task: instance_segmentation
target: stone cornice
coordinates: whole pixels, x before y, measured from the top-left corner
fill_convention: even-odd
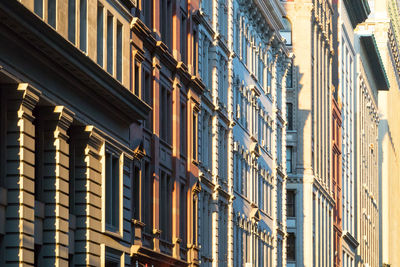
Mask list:
[[[383,63],[378,49],[374,35],[367,35],[363,36],[360,36],[360,41],[364,48],[365,48],[367,57],[376,82],[379,90],[389,90],[390,86],[388,78],[386,72],[385,67]]]
[[[354,28],[360,23],[364,22],[367,19],[370,12],[369,4],[368,4],[367,0],[344,0],[345,5],[353,27]]]

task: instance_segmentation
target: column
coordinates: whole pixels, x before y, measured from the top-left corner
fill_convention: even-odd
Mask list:
[[[35,129],[33,123],[34,117],[32,112],[39,100],[41,93],[27,84],[23,83],[18,85],[17,89],[7,94],[8,98],[7,109],[7,162],[6,185],[8,192],[7,197],[8,205],[6,211],[5,240],[5,258],[6,264],[25,266],[33,266],[34,262],[34,192],[35,138]]]
[[[68,266],[68,255],[69,207],[69,148],[67,131],[72,123],[74,114],[62,106],[41,108],[39,115],[44,119],[43,129],[44,133],[44,172],[43,176],[44,186],[45,217],[43,227],[43,264],[46,266]]]
[[[84,127],[76,127],[71,130],[71,137],[75,143],[75,195],[76,199],[75,204],[76,221],[75,242],[75,262],[80,264],[75,266],[101,266],[100,257],[101,253],[99,235],[102,229],[101,203],[102,169],[102,155],[101,150],[104,143],[104,139],[100,135],[97,129],[91,125]]]

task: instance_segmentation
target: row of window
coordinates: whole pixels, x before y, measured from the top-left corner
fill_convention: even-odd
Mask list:
[[[233,41],[234,47],[233,48],[235,52],[248,69],[256,78],[266,94],[270,94],[271,92],[272,75],[274,63],[274,61],[271,49],[264,46],[268,42],[264,42],[260,36],[262,33],[257,32],[247,20],[246,16],[236,8],[234,19],[234,30],[233,34],[234,42]]]
[[[234,86],[234,100],[233,98],[234,106],[235,120],[245,129],[249,130],[250,134],[257,138],[258,142],[267,152],[271,153],[272,149],[272,138],[273,130],[272,128],[273,122],[268,113],[261,108],[258,100],[253,94],[251,90],[246,87],[237,85],[239,86]]]
[[[268,175],[266,171],[256,167],[254,164],[249,164],[248,158],[237,151],[234,151],[233,163],[234,169],[234,189],[237,193],[242,195],[254,203],[256,203],[258,207],[269,215],[272,215],[272,200],[273,186],[272,177]]]

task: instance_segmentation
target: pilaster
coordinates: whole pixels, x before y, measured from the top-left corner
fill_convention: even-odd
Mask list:
[[[34,262],[34,207],[35,173],[34,169],[35,163],[35,132],[33,111],[39,100],[41,93],[37,90],[25,83],[21,83],[16,90],[8,93],[7,116],[7,162],[6,187],[8,190],[7,197],[8,205],[6,211],[5,240],[5,257],[6,265],[33,266]]]
[[[44,121],[43,127],[44,135],[44,173],[43,177],[45,212],[45,217],[43,227],[43,264],[47,266],[68,266],[68,250],[69,244],[68,239],[69,223],[69,148],[67,131],[72,123],[74,114],[63,106],[56,106],[55,108],[51,107],[42,109],[40,115]]]
[[[71,137],[75,143],[75,186],[76,184],[75,193],[76,200],[75,205],[76,221],[75,244],[75,262],[80,264],[75,266],[101,266],[100,260],[101,252],[100,243],[101,221],[101,197],[102,165],[101,161],[102,157],[102,148],[104,140],[94,126],[87,126],[85,127],[74,128],[71,132]]]

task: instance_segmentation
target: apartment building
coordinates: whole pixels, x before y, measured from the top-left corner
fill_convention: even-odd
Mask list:
[[[197,76],[197,28],[193,15],[199,7],[198,1],[89,1],[5,1],[0,4],[1,50],[1,143],[0,264],[36,266],[73,266],[78,265],[101,266],[199,266],[198,256],[197,211],[200,188],[198,181],[198,144],[197,129],[201,95],[204,87]]]
[[[398,238],[400,234],[398,223],[400,216],[400,212],[397,195],[400,188],[398,176],[400,163],[397,154],[399,143],[399,129],[397,108],[391,108],[396,106],[400,98],[399,89],[399,64],[398,60],[399,50],[399,30],[400,22],[398,14],[400,9],[399,2],[395,0],[388,0],[386,1],[368,1],[371,8],[371,13],[368,20],[368,28],[372,28],[379,51],[389,82],[389,87],[387,91],[378,91],[378,98],[379,116],[380,120],[378,129],[379,135],[378,153],[379,157],[378,167],[379,169],[379,192],[380,192],[378,205],[380,214],[379,218],[380,222],[379,227],[380,231],[379,240],[379,266],[396,266],[400,264],[399,245]]]
[[[284,29],[283,18],[284,12],[280,1],[250,1],[217,0],[203,1],[198,15],[199,27],[199,70],[202,80],[206,87],[202,97],[199,127],[199,161],[201,187],[200,200],[199,241],[201,245],[200,258],[201,266],[283,266],[285,262],[285,242],[286,238],[285,215],[285,193],[286,175],[284,166],[285,156],[285,76],[290,63],[289,56],[278,30]]]
[[[357,236],[358,230],[357,207],[358,203],[357,196],[357,188],[359,175],[357,171],[357,161],[358,156],[356,146],[358,143],[357,113],[360,102],[358,100],[359,90],[357,86],[357,80],[360,74],[360,70],[357,64],[361,61],[368,65],[367,59],[361,57],[359,49],[359,37],[355,32],[356,26],[366,20],[370,11],[367,2],[357,1],[353,2],[349,1],[338,1],[339,18],[338,25],[338,76],[339,80],[338,89],[338,95],[340,100],[342,116],[341,137],[341,153],[342,166],[339,170],[341,174],[342,193],[340,195],[341,199],[342,219],[342,238],[341,242],[342,246],[337,251],[337,257],[343,266],[357,266],[357,250],[360,241]]]
[[[295,238],[294,247],[295,259],[291,262],[291,266],[334,266],[334,252],[333,231],[335,199],[333,192],[332,153],[333,146],[332,137],[332,96],[333,86],[332,79],[333,42],[332,29],[334,11],[331,1],[323,0],[305,0],[303,1],[288,1],[284,3],[288,18],[292,26],[291,50],[295,55],[293,66],[293,90],[287,89],[287,100],[294,108],[294,112],[289,117],[294,121],[287,123],[293,127],[287,131],[287,152],[287,156],[287,162],[290,167],[288,171],[287,192],[289,205],[296,210],[287,217],[288,232],[293,231]]]
[[[82,264],[92,266],[131,265],[131,240],[134,233],[131,228],[132,196],[131,177],[134,171],[132,166],[139,156],[131,145],[130,134],[139,136],[139,132],[130,133],[130,125],[143,119],[151,109],[133,93],[130,81],[130,21],[132,17],[126,4],[117,2],[113,5],[105,1],[43,1],[2,1],[0,5],[1,48],[1,166],[1,250],[0,265],[47,266],[62,266]]]

